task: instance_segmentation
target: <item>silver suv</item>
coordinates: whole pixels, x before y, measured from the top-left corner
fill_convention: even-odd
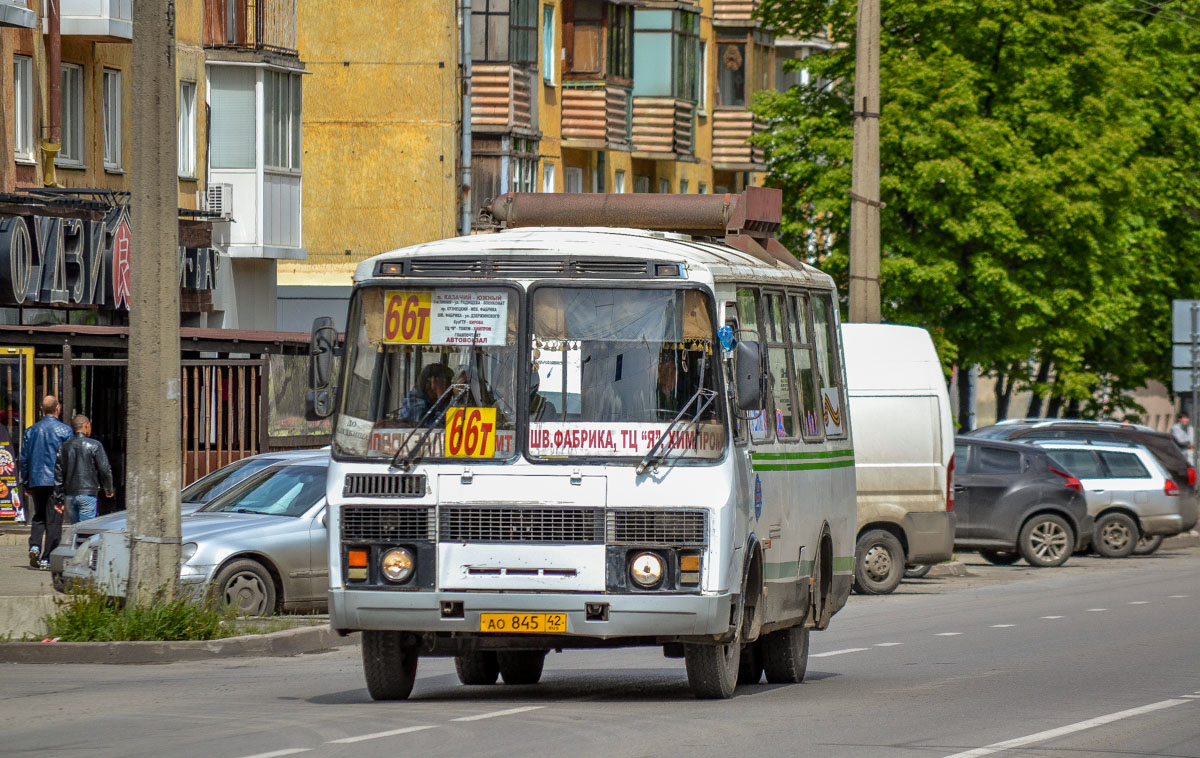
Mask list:
[[[1126,557],[1132,553],[1140,540],[1177,534],[1184,528],[1179,487],[1150,451],[1139,445],[1038,440],[1031,443],[1045,450],[1054,461],[1081,480],[1087,501],[1088,513],[1095,518],[1092,540],[1092,548],[1104,557]]]

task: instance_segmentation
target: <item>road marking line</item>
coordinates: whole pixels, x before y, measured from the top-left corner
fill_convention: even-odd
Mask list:
[[[1049,615],[1051,616],[1046,616],[1040,617],[1043,619],[1060,619],[1064,617],[1060,615]]]
[[[437,728],[437,725],[423,725],[397,729],[352,737],[338,739],[329,741],[327,744],[348,744],[420,731]]]
[[[934,636],[957,636],[963,634],[958,632],[946,632],[942,633],[938,633]]]
[[[276,758],[280,756],[290,755],[309,751],[312,748],[292,748],[257,754],[243,757],[244,758]]]
[[[992,628],[1009,628],[1014,626],[1016,625],[1010,624],[995,624],[997,625],[992,625]]]
[[[1103,612],[1109,610],[1106,608],[1091,608],[1086,610],[1089,612]]]
[[[1134,605],[1148,604],[1148,601],[1132,601],[1127,604]]]
[[[546,706],[527,706],[470,716],[455,718],[451,721],[460,722],[467,722],[515,714],[544,708]]]
[[[1177,599],[1182,598],[1186,598],[1189,596],[1185,595],[1171,595],[1170,598]]]
[[[1179,696],[1184,698],[1195,699],[1200,698],[1200,695],[1192,694],[1194,695],[1188,695],[1187,694]]]
[[[810,658],[817,658],[834,656],[843,654],[859,652],[869,650],[869,648],[852,648],[848,649],[844,649],[809,655]]]
[[[903,643],[897,642],[886,642],[884,643],[878,643],[874,646],[881,647],[885,647],[898,646],[903,645]]]
[[[967,751],[954,754],[945,758],[976,758],[1045,741],[1088,729],[1189,702],[1182,699],[1170,699],[1126,710],[1026,736],[993,744]]]

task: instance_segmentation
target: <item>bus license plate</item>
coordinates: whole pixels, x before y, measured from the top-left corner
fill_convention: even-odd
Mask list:
[[[565,613],[482,613],[480,619],[480,632],[515,633],[565,633],[567,629],[567,618]]]

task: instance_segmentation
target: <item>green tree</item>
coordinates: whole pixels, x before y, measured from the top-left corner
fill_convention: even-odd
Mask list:
[[[1150,2],[882,0],[881,194],[883,199],[881,281],[884,319],[930,328],[946,364],[974,365],[999,378],[999,393],[1026,388],[1050,402],[1048,409],[1098,415],[1129,405],[1128,394],[1151,378],[1168,379],[1170,298],[1199,295],[1200,269],[1194,256],[1200,237],[1200,165],[1196,154],[1200,42],[1200,2],[1172,2],[1161,12]],[[767,149],[771,183],[785,190],[785,241],[846,284],[847,276],[855,0],[766,0],[761,13],[780,32],[803,38],[827,34],[834,49],[803,61],[810,83],[783,93],[763,93],[753,107],[772,127],[757,138]]]

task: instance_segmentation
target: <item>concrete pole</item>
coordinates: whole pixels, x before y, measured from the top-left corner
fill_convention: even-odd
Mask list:
[[[879,200],[880,172],[879,161],[880,67],[880,0],[859,0],[854,101],[854,132],[851,197],[849,318],[850,322],[878,323],[880,319],[880,210],[883,206]]]
[[[132,131],[131,266],[130,332],[127,413],[127,453],[128,533],[131,546],[127,600],[148,605],[161,596],[172,596],[178,583],[180,552],[180,491],[181,467],[178,215],[176,108],[175,0],[133,3]]]
[[[472,80],[472,44],[471,37],[472,15],[472,4],[470,0],[463,0],[461,4],[460,43],[460,52],[462,79],[461,120],[461,184],[460,201],[462,205],[460,234],[467,235],[471,234],[472,220],[472,174],[472,133],[471,118],[472,96],[471,86]]]

